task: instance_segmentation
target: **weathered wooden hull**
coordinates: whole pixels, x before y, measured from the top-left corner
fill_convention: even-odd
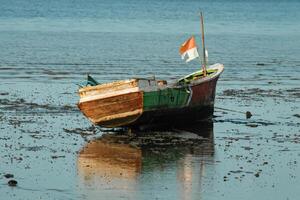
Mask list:
[[[183,122],[182,123],[205,118],[210,117],[213,113],[216,86],[219,76],[223,70],[223,65],[220,65],[216,72],[213,76],[195,80],[188,84],[174,85],[172,87],[155,85],[159,81],[147,80],[141,81],[137,79],[122,81],[90,87],[84,88],[79,91],[81,98],[78,107],[93,123],[105,127],[133,127],[146,125],[166,123],[170,124],[174,123]]]
[[[88,118],[95,124],[100,125],[106,127],[113,127],[122,126],[129,123],[135,121],[142,114],[143,110],[143,95],[142,91],[139,91],[137,87],[136,81],[132,80],[127,81],[121,81],[113,83],[97,86],[85,88],[79,91],[81,98],[78,107],[84,114]]]
[[[134,93],[129,93],[116,96],[109,97],[101,99],[96,99],[92,101],[79,103],[80,110],[84,110],[85,115],[90,118],[92,122],[99,125],[111,127],[120,126],[131,121],[135,121],[139,117],[143,111],[142,102],[142,92],[132,92]]]

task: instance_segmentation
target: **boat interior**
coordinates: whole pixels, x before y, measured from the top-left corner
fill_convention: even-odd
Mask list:
[[[203,71],[201,70],[200,70],[181,78],[170,82],[169,85],[179,85],[177,86],[183,85],[190,84],[192,81],[200,79],[204,77],[203,75]],[[155,77],[150,77],[152,78],[135,78],[139,80],[139,86],[145,87],[145,85],[152,85],[161,86],[159,87],[167,86],[168,82],[165,80],[156,80]],[[88,75],[86,81],[78,85],[81,87],[92,86],[100,85],[102,83],[98,83],[94,78],[89,75]],[[216,69],[208,69],[207,72],[207,77],[210,77],[215,74],[218,70]]]
[[[180,79],[177,81],[177,85],[184,85],[192,83],[190,82],[196,80],[203,78],[204,78],[203,73],[203,72],[204,71],[200,70],[198,71],[197,71]],[[217,69],[207,69],[207,76],[205,77],[211,77],[219,70]]]
[[[169,87],[174,87],[179,86],[179,87],[191,84],[195,81],[197,82],[202,79],[207,78],[205,79],[210,78],[223,71],[223,65],[217,63],[217,64],[212,65],[206,70],[207,74],[204,78],[203,71],[204,70],[199,70],[183,77],[178,79],[169,80],[168,82],[165,80],[156,79],[154,76],[149,78],[135,78],[127,80],[121,81],[117,81],[110,83],[104,83],[104,84],[97,82],[94,78],[89,75],[87,75],[87,80],[79,85],[80,88],[85,88],[90,91],[90,90],[98,90],[101,88],[106,88],[117,87],[115,86],[118,85],[124,85],[118,89],[116,88],[115,89],[115,90],[124,89],[130,87],[130,88],[134,87],[138,87],[140,89],[144,91],[151,91],[159,89],[163,89]],[[93,89],[93,86],[97,86],[97,88]]]

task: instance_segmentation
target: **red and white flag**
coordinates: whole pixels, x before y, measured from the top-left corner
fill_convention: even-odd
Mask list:
[[[179,51],[181,55],[182,59],[186,59],[184,58],[187,57],[186,62],[188,62],[198,57],[199,57],[199,55],[198,53],[196,44],[194,36],[193,36],[187,40],[187,41],[182,44]]]

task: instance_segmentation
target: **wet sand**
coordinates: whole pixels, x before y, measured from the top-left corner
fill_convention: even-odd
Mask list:
[[[8,199],[38,199],[96,199],[100,198],[124,199],[194,199],[200,197],[205,199],[258,198],[267,194],[266,199],[295,199],[298,195],[297,190],[299,183],[300,160],[299,107],[299,88],[292,85],[290,89],[272,88],[259,89],[255,86],[244,89],[234,89],[226,87],[219,87],[216,99],[216,108],[213,120],[185,126],[186,130],[174,127],[170,130],[138,132],[128,135],[123,132],[114,132],[91,125],[81,114],[73,103],[64,100],[76,94],[62,87],[56,90],[62,100],[55,99],[50,94],[42,99],[35,98],[45,92],[37,87],[30,89],[34,93],[28,97],[19,92],[21,87],[1,89],[0,103],[1,142],[0,193]],[[250,111],[253,116],[247,119],[245,111]],[[16,186],[7,183],[12,180],[17,180]]]

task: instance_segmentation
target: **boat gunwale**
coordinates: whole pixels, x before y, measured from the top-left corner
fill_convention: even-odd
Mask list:
[[[179,89],[184,87],[188,87],[197,85],[213,80],[218,77],[222,73],[224,69],[224,65],[219,63],[216,63],[216,64],[209,66],[208,70],[209,69],[214,69],[218,70],[212,74],[214,75],[193,80],[188,84],[178,84],[179,81],[196,74],[202,71],[202,70],[197,71],[190,74],[176,81],[176,84],[171,85],[167,85],[164,87],[155,87],[153,90],[145,91],[137,85],[137,86],[132,87],[118,91],[110,92],[105,94],[101,94],[90,96],[82,97],[80,98],[78,103],[80,103],[97,100],[97,99],[102,98],[109,98],[109,97],[122,95],[134,92],[149,92],[158,90],[173,89]],[[100,89],[106,86],[112,86],[117,83],[121,83],[119,84],[126,83],[135,82],[139,80],[139,78],[135,78],[133,79],[129,79],[107,83],[105,83],[95,86],[88,86],[79,90],[79,93],[94,90]]]
[[[83,87],[78,90],[79,93],[83,92],[87,92],[90,91],[104,88],[106,86],[113,86],[117,84],[118,85],[120,85],[128,83],[132,83],[137,82],[137,79],[133,78],[131,79],[119,80],[111,82],[104,83],[94,86],[87,86]]]
[[[117,91],[101,94],[94,95],[90,96],[82,97],[80,98],[78,104],[83,103],[89,102],[91,101],[95,101],[99,99],[109,98],[114,97],[125,95],[131,93],[143,92],[137,87],[131,87],[133,88],[129,88]]]
[[[218,70],[216,72],[211,75],[213,76],[208,76],[194,80],[193,80],[188,84],[184,84],[176,85],[173,87],[169,87],[172,88],[180,88],[186,86],[192,86],[196,85],[213,80],[219,77],[220,75],[224,70],[224,65],[219,63],[215,63],[217,64],[212,65],[207,68],[207,70],[210,69],[214,69]],[[194,72],[185,76],[184,77],[179,79],[176,83],[179,83],[179,81],[189,77],[196,74],[197,73],[201,72],[204,70],[200,70],[195,72]]]

